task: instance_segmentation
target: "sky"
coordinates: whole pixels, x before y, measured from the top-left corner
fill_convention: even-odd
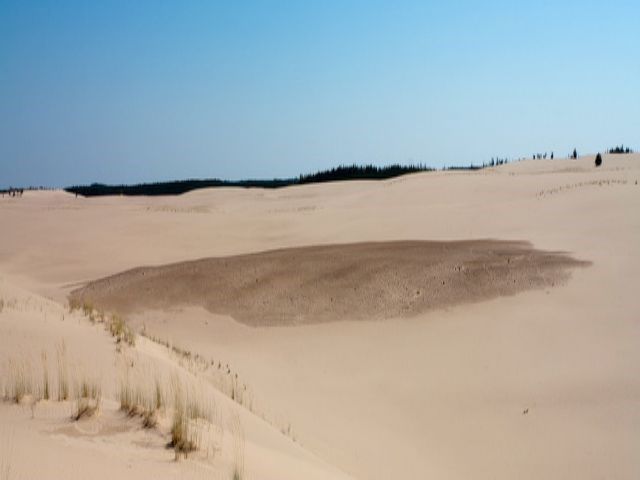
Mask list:
[[[640,150],[640,1],[361,1],[339,0],[285,2],[281,1],[14,1],[0,0],[0,186],[64,186],[94,182],[128,183],[204,177],[230,179],[289,177],[341,164],[423,163],[434,167],[484,162],[493,157],[520,158],[547,151],[563,157],[576,146],[579,152],[595,152],[622,143]]]

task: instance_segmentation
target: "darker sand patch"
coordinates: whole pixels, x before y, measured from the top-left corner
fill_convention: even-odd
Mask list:
[[[187,305],[200,305],[212,312],[230,315],[240,322],[251,325],[283,325],[344,320],[376,319],[414,315],[431,309],[515,294],[525,290],[550,287],[568,280],[571,268],[589,265],[563,253],[536,250],[527,242],[474,240],[444,242],[422,241],[378,242],[290,248],[228,257],[208,258],[156,267],[140,267],[92,282],[70,293],[71,300],[91,303],[99,309],[125,314],[148,309],[159,309]]]

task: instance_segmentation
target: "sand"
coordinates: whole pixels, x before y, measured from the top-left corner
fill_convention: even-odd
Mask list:
[[[0,363],[4,382],[8,358],[28,357],[35,366],[44,347],[52,354],[64,338],[71,362],[101,379],[104,400],[101,415],[77,424],[69,420],[69,406],[42,402],[33,413],[27,405],[0,404],[0,457],[12,464],[12,478],[177,478],[228,478],[235,456],[229,420],[239,415],[244,431],[245,478],[499,478],[637,478],[640,474],[640,317],[640,185],[640,155],[605,156],[602,168],[594,169],[592,156],[578,160],[526,161],[476,172],[429,172],[381,182],[348,182],[264,190],[221,189],[196,191],[179,197],[82,199],[59,192],[26,192],[23,198],[0,200],[0,296],[7,302],[0,316]],[[463,242],[497,238],[540,253],[557,252],[569,264],[559,283],[546,281],[522,289],[437,305],[427,304],[407,313],[391,309],[380,319],[362,320],[370,306],[355,305],[351,316],[336,308],[328,321],[320,315],[300,324],[300,319],[261,326],[232,308],[214,313],[221,300],[208,304],[194,291],[192,301],[177,305],[167,282],[167,305],[142,303],[125,311],[134,327],[215,362],[215,367],[195,371],[183,358],[139,335],[137,345],[120,350],[100,324],[93,325],[78,312],[71,314],[63,307],[70,292],[90,282],[141,267],[167,269],[170,264],[208,258],[244,259],[275,250],[379,242]],[[147,432],[117,409],[117,380],[127,359],[201,381],[221,411],[223,433],[217,452],[176,462],[163,445],[167,432]],[[216,376],[218,362],[248,388],[251,407],[234,402]],[[407,281],[413,278],[410,269],[398,274]],[[95,432],[89,436],[72,433],[77,429]],[[573,268],[574,262],[590,262],[585,268]]]
[[[482,241],[437,242],[419,241],[364,243],[288,248],[258,253],[197,260],[158,267],[139,268],[92,282],[71,292],[70,302],[80,304],[89,303],[101,310],[125,315],[132,312],[189,305],[203,306],[213,313],[230,315],[237,321],[254,326],[299,324],[351,320],[379,320],[420,314],[428,310],[515,294],[528,289],[549,287],[568,281],[568,268],[589,265],[561,253],[537,251],[524,242]]]

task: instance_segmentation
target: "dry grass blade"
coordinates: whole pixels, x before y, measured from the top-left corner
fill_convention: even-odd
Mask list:
[[[239,417],[236,413],[231,419],[230,428],[232,434],[234,447],[234,461],[232,473],[232,480],[242,480],[244,477],[244,450],[245,446],[244,431]]]
[[[63,340],[57,347],[58,382],[58,394],[57,399],[60,401],[68,400],[70,396],[69,384],[66,355],[66,346]]]
[[[79,386],[76,401],[76,409],[73,415],[73,420],[80,420],[81,418],[94,416],[99,411],[101,400],[101,388],[98,382],[86,379],[84,379]]]

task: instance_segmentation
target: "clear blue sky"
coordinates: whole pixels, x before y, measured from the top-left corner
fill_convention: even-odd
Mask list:
[[[206,177],[228,178],[283,177],[345,163],[423,162],[435,166],[481,162],[495,156],[519,157],[546,150],[564,155],[575,146],[588,153],[624,142],[640,150],[640,1],[489,1],[395,2],[332,0],[314,2],[158,1],[0,1],[0,186],[17,185],[61,186],[97,181],[111,183]]]

